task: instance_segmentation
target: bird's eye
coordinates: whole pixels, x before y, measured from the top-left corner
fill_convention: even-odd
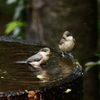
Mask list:
[[[47,52],[47,50],[45,49],[41,49],[42,52]]]
[[[68,37],[73,35],[71,33],[67,33],[66,36]]]
[[[63,37],[61,37],[65,40],[67,38]]]

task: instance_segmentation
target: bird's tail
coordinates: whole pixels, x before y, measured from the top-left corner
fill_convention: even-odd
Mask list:
[[[27,63],[27,61],[25,60],[19,60],[21,61],[16,61],[16,63]]]

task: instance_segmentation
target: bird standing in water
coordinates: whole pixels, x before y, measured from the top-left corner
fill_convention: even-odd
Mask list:
[[[30,57],[26,60],[27,62],[28,63],[32,65],[33,67],[38,68],[40,68],[38,67],[42,64],[45,64],[49,58],[50,53],[50,49],[46,47],[41,49],[40,50],[37,54],[36,54]]]
[[[60,41],[59,44],[59,49],[61,50],[63,58],[64,57],[65,57],[64,53],[63,52],[67,53],[65,52],[67,52],[68,55],[68,52],[72,50],[75,45],[75,40],[72,35],[69,31],[65,31],[63,34],[63,36]]]

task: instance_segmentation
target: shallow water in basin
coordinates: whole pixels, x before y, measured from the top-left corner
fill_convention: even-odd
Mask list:
[[[38,52],[42,47],[34,45],[29,45],[16,42],[6,42],[0,41],[0,92],[5,91],[22,90],[30,89],[32,88],[36,88],[44,86],[48,84],[52,84],[56,82],[57,81],[61,80],[71,74],[74,68],[74,67],[71,60],[68,58],[61,58],[58,52],[55,51],[57,50],[52,49],[51,52],[50,58],[46,64],[41,66],[40,69],[36,69],[32,67],[32,66],[25,63],[15,63],[18,61],[24,61],[29,57],[34,54]]]

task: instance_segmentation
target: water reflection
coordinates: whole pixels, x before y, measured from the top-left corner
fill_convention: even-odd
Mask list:
[[[50,78],[46,67],[48,66],[40,65],[39,68],[35,68],[32,66],[28,64],[27,64],[29,69],[30,69],[35,76],[40,80],[40,84],[42,82],[49,82],[50,81],[49,78]],[[46,68],[43,68],[44,67]],[[39,81],[38,80],[38,82],[39,82]]]
[[[59,65],[61,68],[61,73],[63,78],[68,77],[66,76],[70,75],[70,73],[72,73],[74,67],[72,61],[67,57],[61,57],[59,60]]]
[[[15,63],[18,61],[22,61],[26,60],[29,56],[33,55],[41,49],[39,48],[43,48],[42,47],[34,45],[28,45],[20,43],[14,42],[6,42],[0,41],[0,91],[8,91],[19,90],[23,90],[27,89],[40,87],[44,86],[48,84],[53,84],[57,81],[61,81],[62,79],[66,77],[70,74],[71,74],[74,68],[74,66],[73,66],[70,58],[61,58],[59,54],[52,49],[51,48],[51,53],[50,58],[46,64],[47,65],[41,65],[39,69],[36,69],[32,67],[32,66],[25,63]]]

